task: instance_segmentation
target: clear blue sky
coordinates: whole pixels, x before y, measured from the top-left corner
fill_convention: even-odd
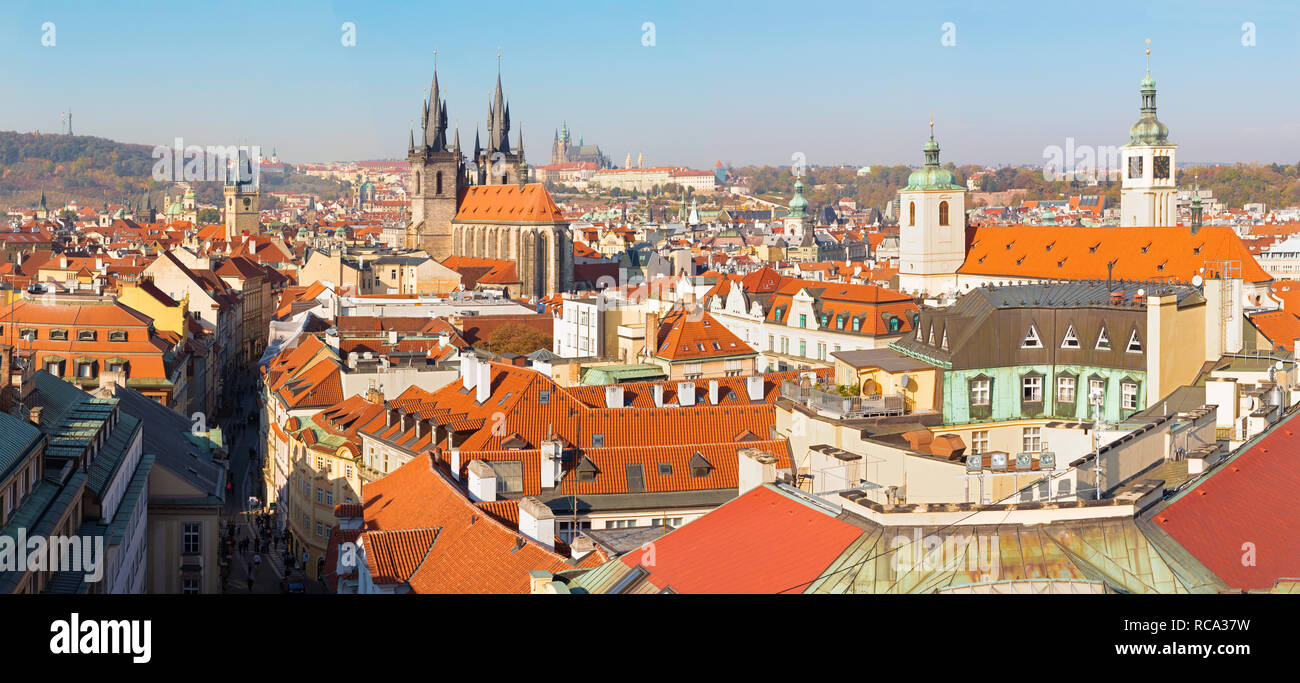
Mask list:
[[[787,163],[799,151],[811,164],[919,163],[931,112],[945,160],[960,163],[1041,163],[1048,145],[1122,145],[1138,113],[1144,39],[1150,38],[1160,114],[1180,148],[1180,161],[1253,161],[1295,163],[1300,159],[1300,4],[1293,2],[770,2],[764,1],[468,2],[403,3],[230,0],[210,3],[7,2],[0,12],[0,130],[56,132],[61,111],[72,108],[75,132],[146,144],[168,144],[178,135],[193,144],[255,143],[291,162],[401,157],[433,70],[433,48],[449,113],[468,147],[476,125],[484,126],[499,46],[515,130],[522,124],[530,162],[548,163],[553,132],[563,120],[619,163],[643,151],[647,164]],[[343,22],[356,23],[356,47],[341,45]],[[55,23],[55,47],[42,47],[42,23]],[[1243,22],[1254,22],[1256,46],[1242,46]],[[642,46],[642,23],[655,23],[655,46]],[[945,22],[955,24],[956,46],[941,45]]]

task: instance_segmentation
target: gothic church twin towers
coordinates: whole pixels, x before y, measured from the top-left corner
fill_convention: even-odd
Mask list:
[[[494,95],[489,104],[486,146],[481,142],[477,129],[472,153],[467,160],[462,151],[458,129],[448,145],[448,115],[435,70],[428,99],[422,105],[419,136],[412,130],[409,144],[411,219],[406,232],[406,248],[421,249],[440,262],[451,256],[484,257],[515,261],[520,284],[519,295],[543,296],[572,286],[572,246],[567,224],[542,185],[527,185],[529,174],[521,131],[516,148],[510,148],[510,108],[504,97],[499,69]]]

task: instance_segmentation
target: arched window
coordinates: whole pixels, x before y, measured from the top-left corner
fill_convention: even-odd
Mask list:
[[[915,226],[915,220],[916,208],[914,202],[909,202],[909,220],[908,222],[909,226]]]
[[[437,172],[435,177],[436,187],[436,194],[441,196],[443,191],[442,188],[442,175],[441,171]]]
[[[949,206],[947,201],[941,201],[939,205],[939,225],[944,226],[949,226]]]

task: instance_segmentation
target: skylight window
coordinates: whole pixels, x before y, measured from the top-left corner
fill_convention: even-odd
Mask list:
[[[1106,328],[1103,326],[1099,332],[1097,341],[1094,349],[1103,350],[1110,350],[1111,347]]]
[[[1032,323],[1022,343],[1022,348],[1044,348],[1035,326]]]

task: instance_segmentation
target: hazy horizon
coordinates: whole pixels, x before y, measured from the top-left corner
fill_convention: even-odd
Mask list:
[[[472,148],[476,123],[482,135],[501,50],[501,78],[511,109],[513,145],[522,127],[529,163],[548,164],[554,131],[566,120],[572,133],[600,146],[616,166],[642,153],[646,165],[789,165],[797,152],[816,166],[918,164],[932,114],[944,164],[1042,165],[1049,145],[1122,146],[1139,109],[1138,84],[1145,72],[1144,40],[1150,37],[1160,116],[1183,159],[1228,159],[1200,164],[1296,163],[1300,155],[1300,93],[1278,86],[1300,61],[1300,8],[1171,3],[1139,8],[1130,3],[1102,2],[1084,12],[1033,3],[935,3],[911,6],[830,2],[802,7],[777,2],[689,4],[649,3],[416,7],[296,1],[267,8],[246,2],[177,7],[151,1],[127,8],[34,2],[1,10],[0,56],[9,66],[0,129],[58,133],[62,111],[72,110],[74,133],[148,145],[246,143],[291,163],[404,158],[409,134],[432,76],[435,46],[441,88],[450,118],[449,137],[459,125],[463,148]],[[356,46],[343,46],[345,21],[355,26]],[[654,45],[646,46],[645,22],[653,22]]]

